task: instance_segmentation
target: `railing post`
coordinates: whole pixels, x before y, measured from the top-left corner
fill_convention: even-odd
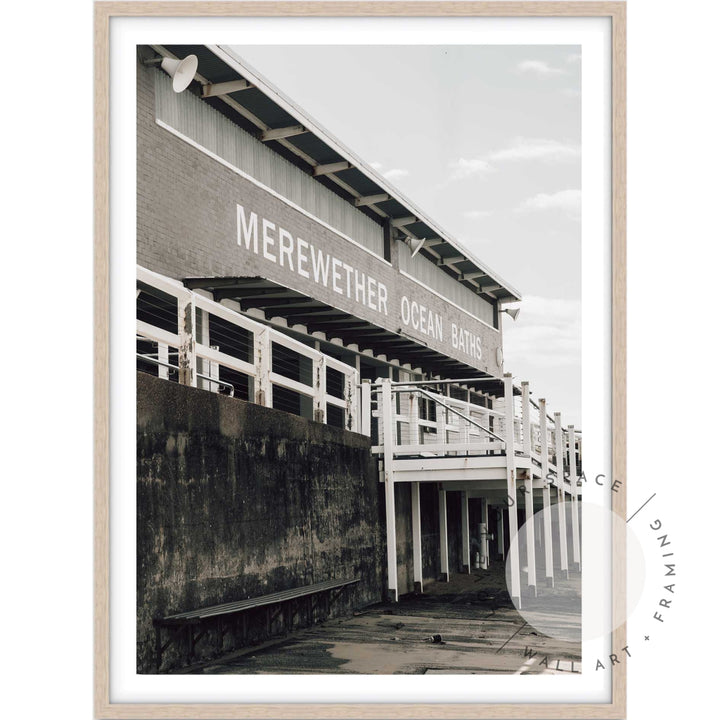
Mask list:
[[[557,412],[554,414],[555,436],[555,445],[557,478],[559,529],[561,570],[566,580],[569,574],[568,567],[567,542],[567,528],[565,508],[564,449],[564,435],[561,422],[561,413]]]
[[[420,445],[419,418],[419,409],[420,395],[413,392],[407,394],[408,398],[409,442],[410,445]]]
[[[530,460],[530,467],[528,471],[528,477],[523,483],[525,491],[525,536],[528,571],[528,585],[531,592],[536,596],[537,592],[535,545],[534,512],[533,471],[531,456],[531,434],[529,384],[526,380],[521,383],[522,393],[522,428],[523,450]]]
[[[460,418],[463,428],[462,441],[466,446],[469,445],[471,438],[471,431],[472,427],[470,421]],[[464,406],[462,410],[463,414],[470,418],[471,416],[470,411],[469,392],[466,392],[466,397],[464,401]]]
[[[381,397],[383,440],[383,464],[386,500],[386,530],[388,577],[388,591],[389,601],[398,602],[397,564],[395,501],[393,468],[394,464],[394,412],[391,380],[384,377],[381,382]]]
[[[163,363],[170,364],[169,347],[166,343],[158,343],[158,360]],[[169,379],[169,368],[162,365],[158,365],[158,377],[162,379]]]
[[[220,368],[219,364],[209,361],[203,364],[203,367],[209,366],[208,375],[215,380],[219,380],[219,372]],[[220,392],[221,386],[219,383],[208,382],[208,389],[213,392]],[[219,350],[219,346],[215,345],[214,346],[210,346],[212,350]]]
[[[372,402],[372,393],[371,395],[372,386],[370,380],[366,379],[361,382],[360,387],[360,433],[368,437],[371,437],[372,418],[371,414]]]
[[[575,441],[575,429],[573,425],[568,425],[569,473],[571,488],[571,517],[573,570],[579,572],[581,568],[580,537],[579,532],[579,514],[577,484],[577,467]]]
[[[313,418],[315,422],[324,423],[326,412],[326,360],[324,354],[317,357],[313,358]]]
[[[195,310],[194,295],[188,292],[185,297],[178,297],[178,328],[179,344],[178,351],[179,383],[187,386],[196,387],[197,383],[195,345]]]
[[[267,407],[272,407],[273,402],[272,393],[272,385],[270,379],[270,375],[272,367],[272,356],[271,331],[267,326],[254,332],[254,355],[255,375],[254,379],[255,397],[255,403]]]
[[[511,373],[504,373],[504,392],[506,463],[510,545],[510,595],[516,607],[520,610],[521,604],[520,575],[519,567],[518,526],[516,486],[514,419],[513,386]]]
[[[206,346],[210,346],[209,335],[209,315],[206,311],[200,310],[196,312],[196,326],[195,330],[196,344],[200,344]],[[204,359],[200,359],[198,370],[204,375],[211,376],[211,363]],[[213,385],[206,380],[198,378],[197,386],[203,389],[214,391]],[[198,326],[198,315],[200,322]]]
[[[523,448],[523,452],[531,458],[532,442],[531,420],[530,405],[530,394],[528,381],[523,381],[521,385],[522,389],[522,426]]]
[[[552,508],[550,492],[549,469],[549,442],[547,424],[547,412],[545,399],[538,400],[540,419],[540,440],[543,507],[543,538],[545,561],[545,570],[546,584],[549,588],[554,586],[554,565],[552,542]]]
[[[441,405],[435,403],[436,413],[436,422],[437,426],[436,431],[437,442],[440,444],[445,444],[447,440],[446,435],[446,409]]]
[[[351,373],[344,375],[344,392],[346,403],[346,429],[357,432],[360,425],[358,416],[359,408],[357,387],[359,382],[359,374],[356,370]]]

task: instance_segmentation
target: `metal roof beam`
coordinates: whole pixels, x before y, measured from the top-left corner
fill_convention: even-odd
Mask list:
[[[381,340],[390,338],[391,337],[396,337],[392,332],[381,328],[368,327],[366,322],[357,330],[354,332],[360,337],[366,337],[364,338],[374,337]]]
[[[358,197],[354,199],[354,205],[357,207],[374,204],[374,203],[381,202],[391,199],[390,198],[389,194],[385,193],[380,194],[365,196]]]
[[[424,246],[427,247],[431,247],[443,244],[446,242],[444,239],[437,237],[431,238],[426,239]]]
[[[308,132],[304,126],[300,125],[295,125],[282,128],[269,129],[262,132],[260,139],[264,142],[282,139],[302,134]]]
[[[183,284],[189,289],[201,289],[208,290],[215,288],[233,286],[246,285],[250,283],[267,282],[265,278],[258,276],[248,276],[244,277],[192,277],[183,279]]]
[[[453,256],[445,258],[444,257],[440,257],[437,262],[437,266],[443,266],[458,263],[466,260],[465,256],[461,255]]]
[[[320,165],[316,165],[313,169],[313,176],[318,177],[316,176],[326,175],[344,170],[351,169],[351,164],[346,161],[338,162]]]
[[[316,314],[312,316],[308,315],[309,321],[308,319],[309,324],[327,327],[335,325],[340,325],[344,327],[354,327],[363,328],[367,326],[367,322],[348,315],[330,315],[324,316]],[[356,321],[348,322],[349,319]],[[329,318],[324,320],[323,318]]]
[[[473,271],[469,272],[460,274],[459,280],[474,280],[480,278],[488,277],[486,273],[482,271]]]
[[[333,308],[323,305],[325,304],[312,307],[307,307],[289,308],[278,311],[272,309],[269,311],[275,313],[279,316],[286,317],[290,317],[298,315],[308,316],[312,315],[316,321],[322,316],[318,313],[329,312],[333,312]],[[325,316],[328,318],[333,318],[337,319],[344,318],[351,318],[354,316],[344,313],[339,315],[335,314]]]
[[[218,83],[210,83],[202,85],[202,97],[205,98],[221,96],[227,94],[252,88],[254,85],[243,79],[244,80],[240,80]]]
[[[356,332],[358,328],[362,327],[364,323],[349,323],[345,321],[341,324],[336,326],[335,325],[331,326],[327,323],[315,323],[310,320],[306,324],[309,332],[324,332],[328,338],[333,337],[341,337],[335,333],[341,332],[346,329],[350,329]]]
[[[247,296],[266,295],[273,294],[277,295],[282,290],[279,288],[249,288],[234,287],[230,288],[224,288],[212,289],[211,291],[216,302],[226,299],[233,300]],[[199,288],[209,290],[209,288]]]
[[[263,297],[251,297],[240,299],[241,308],[245,309],[255,307],[276,307],[285,306],[292,307],[301,304],[307,304],[315,299],[307,297],[301,298],[293,296],[273,297],[275,298]]]
[[[417,217],[413,216],[406,216],[408,217],[394,218],[391,221],[392,226],[398,228],[417,222]]]

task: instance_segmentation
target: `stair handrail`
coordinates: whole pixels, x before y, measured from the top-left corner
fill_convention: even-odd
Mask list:
[[[444,408],[457,415],[467,422],[475,426],[500,441],[505,443],[504,439],[479,423],[454,408],[439,400],[437,396],[419,387],[413,387],[415,388],[405,390],[395,389],[395,392],[416,392],[426,396],[434,402]]]

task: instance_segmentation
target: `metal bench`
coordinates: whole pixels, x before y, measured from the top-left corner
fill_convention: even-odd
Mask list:
[[[311,624],[316,611],[323,599],[328,614],[330,606],[342,593],[346,588],[359,582],[359,578],[340,580],[330,580],[252,598],[210,606],[154,619],[156,646],[156,672],[161,670],[163,652],[176,640],[184,643],[185,664],[193,663],[195,644],[209,631],[208,623],[214,620],[218,636],[218,651],[222,649],[223,639],[227,629],[224,625],[224,621],[228,616],[241,614],[243,643],[247,637],[247,612],[265,607],[265,628],[267,636],[271,636],[272,625],[282,613],[285,633],[291,631],[294,619],[300,608],[301,601],[305,601],[307,611]],[[163,645],[161,634],[164,627],[169,632],[169,636]],[[197,633],[202,624],[204,629]]]

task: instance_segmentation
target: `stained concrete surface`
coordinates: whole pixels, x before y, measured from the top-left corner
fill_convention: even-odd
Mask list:
[[[188,668],[183,672],[215,674],[510,674],[568,673],[581,671],[581,644],[547,637],[529,625],[511,603],[505,586],[503,566],[499,563],[488,572],[476,571],[469,575],[453,574],[449,583],[435,582],[426,585],[424,596],[404,596],[397,604],[377,604],[346,617],[334,619],[307,629],[296,631],[282,639],[226,656],[205,665]],[[556,619],[557,623],[579,623],[579,618],[563,612],[561,597]],[[579,591],[581,579],[577,577],[573,588],[565,592],[570,595]],[[435,635],[440,635],[440,643],[430,640]]]
[[[155,636],[152,619],[207,606],[258,596],[331,579],[359,579],[333,608],[334,617],[382,599],[384,545],[379,510],[379,485],[370,450],[370,438],[248,402],[137,373],[137,668],[139,673],[155,672]],[[210,656],[219,643],[214,627],[195,646],[196,657]],[[227,628],[222,640],[227,651],[241,648],[243,639],[238,627]],[[172,643],[162,656],[165,668],[183,664],[179,643]]]

